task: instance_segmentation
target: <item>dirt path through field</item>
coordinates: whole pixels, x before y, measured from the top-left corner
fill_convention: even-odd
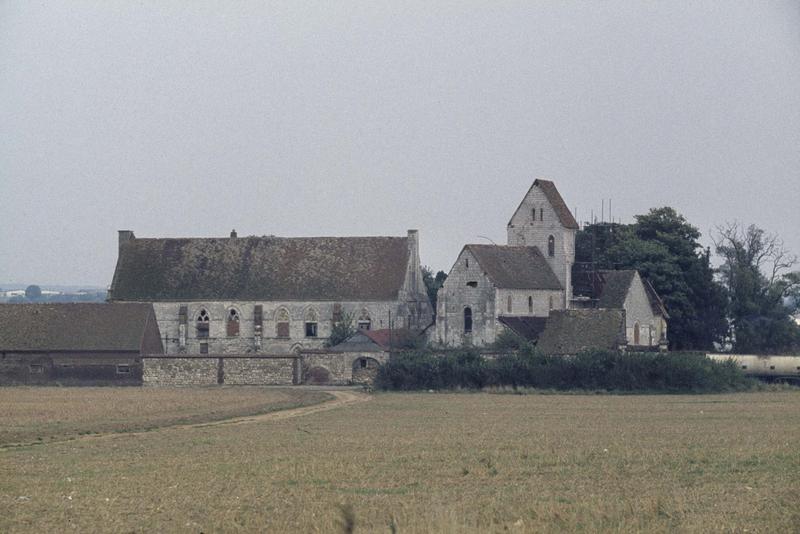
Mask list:
[[[0,447],[0,451],[13,449],[20,446],[41,445],[56,443],[103,439],[128,437],[159,432],[167,432],[227,425],[238,425],[283,420],[327,411],[363,402],[370,400],[371,396],[367,394],[355,391],[341,390],[325,390],[325,392],[333,396],[333,399],[318,404],[248,416],[241,416],[223,420],[198,423],[171,425],[133,432],[111,432],[73,436],[50,441],[43,443],[39,442],[8,444]]]
[[[367,401],[371,398],[369,395],[352,391],[335,390],[326,392],[334,396],[333,400],[328,401],[318,404],[291,409],[273,412],[252,416],[247,416],[230,419],[211,422],[167,427],[162,430],[220,426],[223,425],[235,425],[286,419],[327,411],[349,405]]]

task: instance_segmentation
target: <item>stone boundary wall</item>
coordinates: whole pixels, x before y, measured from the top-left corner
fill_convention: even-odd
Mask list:
[[[206,355],[201,356],[191,355],[148,355],[142,357],[143,375],[143,386],[200,386],[223,385],[291,385],[296,382],[299,368],[298,356],[286,355]]]

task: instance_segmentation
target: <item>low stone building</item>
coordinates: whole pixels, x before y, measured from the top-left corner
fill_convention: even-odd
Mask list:
[[[323,347],[336,322],[349,322],[361,329],[402,328],[423,329],[432,321],[432,310],[422,279],[419,257],[418,231],[410,229],[406,237],[313,237],[309,238],[239,237],[233,231],[229,238],[140,239],[128,231],[119,231],[119,255],[109,295],[111,302],[144,302],[153,303],[167,354],[285,354]]]
[[[626,324],[625,328],[627,343],[632,349],[641,348],[666,347],[668,343],[667,332],[667,321],[669,316],[665,307],[652,285],[635,270],[599,270],[594,275],[594,295],[573,299],[573,307],[580,308],[621,309],[625,311]]]
[[[154,311],[150,304],[66,303],[62,304],[0,304],[0,384],[55,385],[142,385],[142,355],[163,353],[163,348]]]
[[[392,336],[404,334],[387,329],[372,331],[363,330],[355,333],[343,342],[333,347],[317,350],[304,350],[300,352],[303,378],[303,382],[309,384],[331,384],[336,385],[359,384],[371,384],[374,380],[379,366],[389,361],[392,348]]]

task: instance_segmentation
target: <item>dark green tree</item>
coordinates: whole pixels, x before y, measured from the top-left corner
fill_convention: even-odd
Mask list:
[[[647,214],[635,216],[636,223],[629,225],[603,223],[587,226],[579,232],[576,241],[576,261],[593,262],[598,269],[636,269],[649,280],[662,299],[670,315],[669,326],[670,348],[675,349],[711,349],[714,341],[720,341],[726,333],[727,325],[725,317],[726,305],[723,287],[714,280],[714,271],[710,264],[708,250],[703,250],[698,241],[701,233],[671,207],[653,208]]]
[[[718,227],[715,239],[716,251],[723,259],[720,274],[726,290],[729,303],[731,328],[735,351],[746,353],[788,352],[800,347],[800,328],[791,320],[787,297],[794,297],[800,288],[800,273],[790,271],[797,263],[797,258],[786,251],[781,240],[775,234],[769,234],[754,225],[744,227],[737,222]]]
[[[448,275],[443,271],[438,271],[434,277],[433,270],[427,266],[423,266],[422,269],[423,279],[426,289],[427,294],[433,308],[434,317],[437,309],[437,295],[438,291],[443,285]]]

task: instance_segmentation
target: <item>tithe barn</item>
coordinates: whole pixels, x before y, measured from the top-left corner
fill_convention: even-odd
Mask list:
[[[311,237],[307,238],[257,237],[238,237],[233,231],[228,238],[138,238],[130,231],[119,231],[119,256],[109,294],[111,302],[144,302],[153,304],[167,354],[235,354],[258,353],[285,354],[323,347],[335,324],[343,322],[364,330],[393,328],[422,329],[432,323],[432,308],[425,290],[420,266],[418,232],[410,229],[405,237]]]

